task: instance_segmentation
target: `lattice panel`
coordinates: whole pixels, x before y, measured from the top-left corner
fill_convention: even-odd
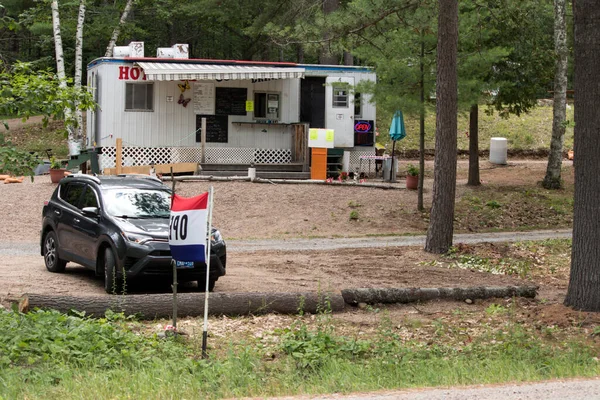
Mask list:
[[[363,172],[365,173],[369,171],[369,160],[363,160],[361,165],[360,156],[371,156],[375,155],[375,149],[373,148],[368,151],[350,151],[350,171],[355,172]],[[371,172],[375,172],[375,162],[371,160]]]
[[[255,148],[222,148],[210,147],[206,149],[206,163],[223,164],[249,164],[254,161],[254,156]]]
[[[291,163],[291,149],[256,149],[254,157],[255,158],[254,162],[258,164],[264,163],[267,164],[278,164]]]
[[[123,147],[123,166],[130,166],[160,164],[191,162],[201,162],[201,148],[197,147],[176,147],[172,148],[162,147],[158,148],[150,147]],[[226,148],[206,147],[206,162],[216,164],[244,164],[257,163],[280,164],[291,163],[291,149],[266,149],[244,148]],[[102,147],[102,153],[99,157],[100,168],[114,168],[116,164],[115,160],[116,156],[116,147]]]

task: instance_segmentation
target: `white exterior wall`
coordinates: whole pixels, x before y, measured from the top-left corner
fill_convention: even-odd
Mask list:
[[[116,138],[122,138],[125,146],[150,147],[196,147],[201,145],[196,142],[196,114],[194,113],[193,100],[185,107],[177,103],[181,92],[178,85],[182,81],[154,81],[153,111],[125,111],[125,83],[153,81],[143,81],[141,77],[137,80],[119,80],[119,66],[133,67],[132,63],[105,62],[94,66],[87,72],[92,78],[96,73],[99,78],[98,99],[101,109],[97,114],[96,126],[98,130],[96,146],[115,146]],[[236,124],[234,122],[250,122],[254,120],[252,111],[244,115],[229,115],[228,143],[207,143],[207,147],[229,148],[234,147],[291,149],[291,129],[288,125]],[[216,87],[226,87],[247,88],[249,101],[254,99],[254,91],[280,92],[280,123],[294,123],[299,121],[299,101],[300,79],[282,79],[256,83],[248,80],[214,82]],[[88,132],[94,133],[93,118],[88,118]],[[184,98],[192,98],[193,82],[189,81],[192,89],[184,92]],[[89,146],[94,145],[90,134]],[[171,96],[173,101],[167,102],[167,96]]]

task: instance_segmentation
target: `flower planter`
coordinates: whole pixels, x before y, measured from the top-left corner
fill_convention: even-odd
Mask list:
[[[406,178],[406,188],[415,190],[418,188],[418,184],[419,176],[417,175],[407,175]]]
[[[53,183],[58,183],[63,177],[64,179],[66,169],[62,168],[60,169],[50,169],[49,171],[52,184]]]

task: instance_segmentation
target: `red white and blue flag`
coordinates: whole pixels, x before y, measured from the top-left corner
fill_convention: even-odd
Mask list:
[[[198,196],[190,198],[183,197],[173,194],[173,199],[171,208],[169,234],[169,241],[172,257],[175,261],[194,262],[205,262],[206,258],[208,207],[209,193],[207,192]]]

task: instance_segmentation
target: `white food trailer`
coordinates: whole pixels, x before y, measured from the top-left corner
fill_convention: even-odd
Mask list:
[[[344,169],[357,171],[361,155],[374,155],[376,110],[368,95],[356,92],[353,86],[362,81],[376,79],[373,69],[367,67],[311,65],[288,63],[189,59],[187,44],[158,49],[156,58],[143,57],[143,42],[133,42],[128,46],[116,47],[113,58],[99,58],[87,65],[88,87],[92,91],[99,106],[95,111],[88,111],[86,148],[101,148],[100,169],[115,167],[116,139],[123,139],[123,166],[182,163],[187,162],[218,164],[286,164],[297,162],[299,147],[306,147],[308,127],[334,129],[334,148],[344,150]],[[201,146],[202,138],[201,129],[203,117],[206,122],[205,146]]]

